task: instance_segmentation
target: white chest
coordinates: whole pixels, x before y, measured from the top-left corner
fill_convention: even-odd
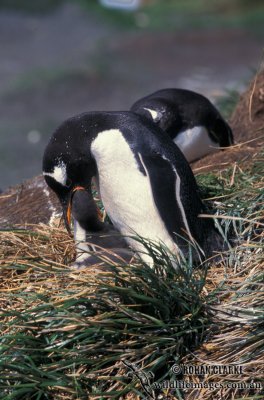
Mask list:
[[[119,130],[102,131],[92,143],[91,150],[97,164],[99,179],[100,194],[105,208],[109,216],[117,229],[124,235],[133,235],[137,234],[149,239],[165,243],[172,251],[176,251],[176,246],[168,233],[164,224],[155,205],[148,175],[143,175],[139,170],[137,162],[133,153],[130,147]],[[128,239],[129,244],[136,250],[140,251],[142,248],[139,243],[131,239]]]
[[[174,140],[185,156],[188,162],[191,162],[198,159],[203,157],[208,154],[215,152],[218,150],[219,145],[212,141],[212,140],[209,136],[206,128],[202,126],[196,126],[195,128],[189,129],[178,134]]]

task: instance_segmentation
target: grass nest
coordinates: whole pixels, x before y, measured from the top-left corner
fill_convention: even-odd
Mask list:
[[[220,263],[197,269],[183,259],[176,274],[170,254],[163,247],[144,241],[151,250],[155,265],[154,269],[139,261],[131,265],[109,264],[107,268],[74,270],[70,266],[75,256],[74,243],[62,228],[38,225],[26,230],[1,230],[0,253],[0,305],[1,325],[0,348],[0,396],[2,400],[27,399],[147,399],[263,399],[264,355],[264,292],[263,288],[264,268],[263,250],[264,244],[263,228],[264,224],[263,155],[258,154],[246,165],[236,163],[230,168],[216,174],[201,174],[197,177],[204,200],[214,204],[215,222],[225,237],[231,232],[234,240],[229,250],[225,252]],[[209,372],[194,374],[177,367],[189,366],[240,365],[239,373],[220,374]],[[184,387],[175,383],[184,382]]]

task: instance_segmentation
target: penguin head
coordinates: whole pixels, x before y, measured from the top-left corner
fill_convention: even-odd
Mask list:
[[[221,116],[222,115],[218,114],[220,115],[210,121],[209,128],[209,134],[214,141],[218,143],[219,143],[220,147],[225,147],[232,146],[234,143],[234,139],[231,127],[229,125]]]
[[[101,224],[96,205],[92,195],[92,179],[96,174],[96,165],[90,153],[90,148],[89,137],[82,135],[82,131],[74,131],[69,123],[61,126],[55,132],[45,150],[43,158],[43,173],[46,183],[56,194],[61,204],[62,208],[65,225],[70,234],[70,229],[71,213],[77,219],[84,229],[95,230],[99,230]]]
[[[164,131],[168,131],[172,123],[175,118],[175,113],[172,106],[169,101],[163,99],[155,98],[150,98],[148,99],[144,99],[137,102],[132,106],[131,111],[143,116],[151,120],[156,124]]]

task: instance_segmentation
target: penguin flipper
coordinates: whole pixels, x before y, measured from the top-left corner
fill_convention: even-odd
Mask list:
[[[216,251],[222,251],[224,247],[223,239],[216,230],[212,219],[205,219],[198,217],[205,209],[199,195],[195,179],[191,171],[187,167],[189,163],[181,172],[179,167],[176,169],[174,163],[157,155],[143,155],[140,158],[150,182],[153,195],[153,199],[156,206],[168,232],[185,256],[188,257],[190,243],[193,250],[193,262],[199,262],[214,255]],[[184,161],[180,167],[184,167]]]
[[[141,155],[140,159],[149,179],[155,204],[168,232],[175,242],[183,250],[188,247],[186,240],[183,239],[183,237],[188,240],[193,236],[194,232],[190,228],[187,215],[187,211],[183,202],[181,179],[177,172],[168,160],[159,155]],[[192,194],[199,199],[199,198],[195,187]]]

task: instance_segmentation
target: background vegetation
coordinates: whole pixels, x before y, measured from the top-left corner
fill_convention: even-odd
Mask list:
[[[106,8],[101,5],[98,0],[38,0],[37,2],[33,0],[0,0],[0,8],[5,9],[13,9],[28,12],[38,13],[49,12],[63,3],[80,3],[88,13],[90,11],[98,13],[101,17],[118,26],[128,29],[139,28],[161,30],[170,30],[191,28],[196,29],[233,28],[242,27],[263,38],[264,34],[263,23],[264,5],[262,0],[234,0],[230,1],[226,0],[166,0],[166,2],[161,0],[153,0],[142,6],[138,11],[132,12],[128,12]]]
[[[0,0],[1,48],[0,85],[0,163],[1,173],[0,190],[16,184],[41,172],[41,158],[50,134],[67,117],[89,110],[111,110],[128,109],[138,98],[163,87],[184,87],[201,92],[213,100],[222,96],[226,88],[230,92],[241,91],[253,72],[249,68],[257,68],[261,59],[261,49],[264,32],[263,26],[264,12],[262,2],[192,0],[150,1],[134,12],[123,12],[102,7],[97,0],[38,0]],[[232,104],[230,98],[220,105],[226,117],[230,115]]]

